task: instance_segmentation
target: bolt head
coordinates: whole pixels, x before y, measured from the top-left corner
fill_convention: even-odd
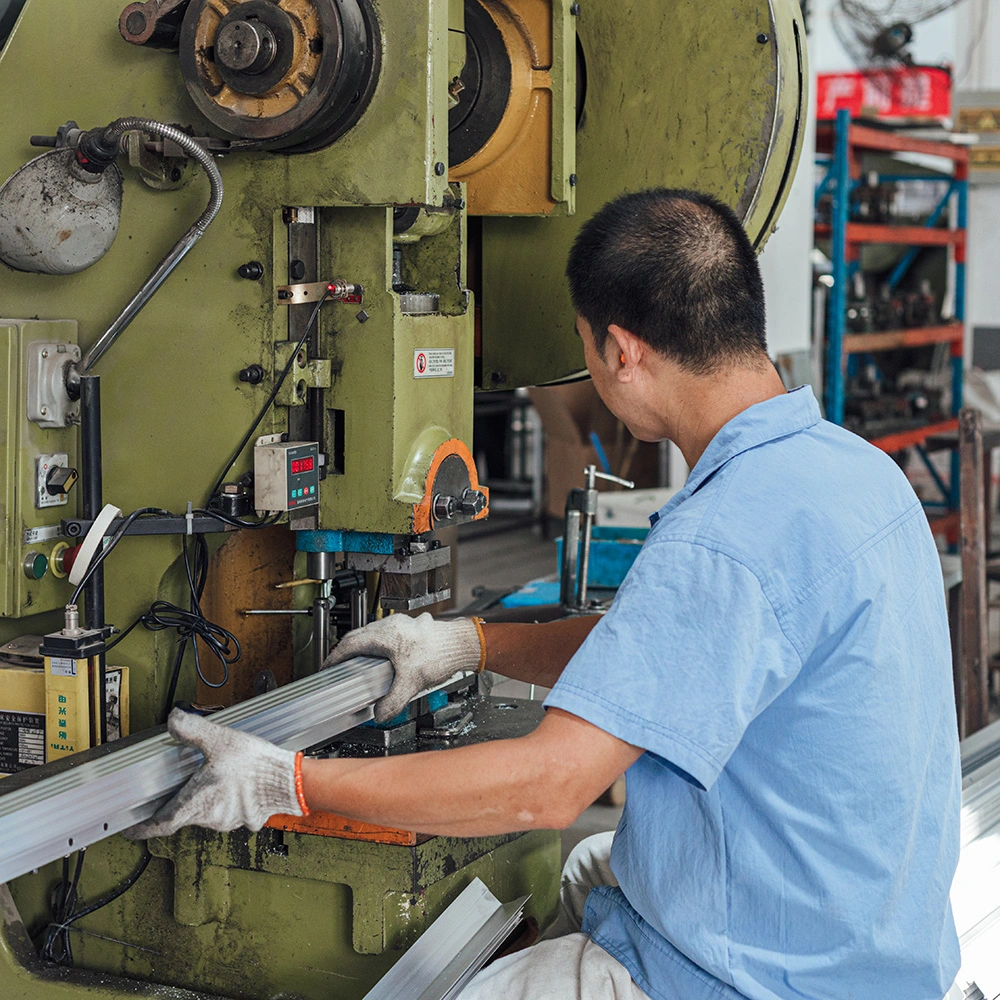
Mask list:
[[[437,161],[434,168],[436,176],[442,176],[445,172],[445,165],[443,162]]]
[[[47,407],[43,406],[39,409],[42,416],[46,415],[48,411]]]
[[[49,354],[48,350],[42,350],[41,354],[41,358],[46,360],[49,356]]]
[[[769,40],[769,34],[762,32],[758,34],[756,39],[759,44],[766,44]]]

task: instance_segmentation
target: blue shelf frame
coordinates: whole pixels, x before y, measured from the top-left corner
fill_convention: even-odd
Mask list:
[[[827,164],[827,169],[814,191],[814,205],[829,191],[832,195],[830,233],[833,282],[827,304],[824,402],[827,420],[843,425],[845,408],[844,338],[846,334],[847,289],[860,263],[851,251],[858,241],[849,239],[850,206],[851,194],[859,182],[852,175],[852,166],[857,167],[856,151],[872,150],[890,153],[912,151],[945,157],[953,162],[952,176],[946,193],[924,224],[927,228],[936,227],[954,197],[957,203],[955,232],[964,232],[967,225],[968,201],[968,150],[948,143],[900,138],[894,143],[892,133],[853,125],[849,110],[838,110],[834,123],[832,156],[817,156],[817,162]],[[945,484],[933,468],[923,447],[918,446],[918,452],[928,468],[949,509],[957,510],[959,494],[959,464],[957,451],[952,452],[949,482]],[[966,302],[965,275],[965,241],[955,244],[954,305],[955,319],[964,323]],[[952,415],[956,418],[963,402],[963,344],[951,344]],[[889,275],[890,287],[895,288],[914,261],[921,247],[912,246]],[[879,174],[882,182],[903,182],[917,180],[942,180],[941,175],[911,174]]]

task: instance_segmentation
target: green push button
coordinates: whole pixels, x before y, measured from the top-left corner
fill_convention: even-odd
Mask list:
[[[23,562],[23,569],[26,577],[30,580],[36,581],[42,579],[48,570],[48,559],[44,554],[34,551],[29,551],[25,556]]]

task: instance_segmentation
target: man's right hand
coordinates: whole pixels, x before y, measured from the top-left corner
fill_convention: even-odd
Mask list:
[[[459,671],[475,671],[480,665],[482,650],[477,626],[468,618],[438,622],[427,612],[415,618],[402,614],[395,614],[348,633],[343,637],[323,664],[324,669],[356,656],[386,657],[391,661],[395,672],[393,684],[388,694],[375,705],[375,720],[381,723],[389,721],[401,712],[418,693],[442,683]]]

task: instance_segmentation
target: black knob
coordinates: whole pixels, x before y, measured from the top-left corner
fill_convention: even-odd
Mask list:
[[[48,474],[46,478],[46,490],[51,496],[68,493],[79,477],[76,469],[64,467],[55,467]]]
[[[238,374],[239,381],[248,383],[252,385],[256,385],[263,381],[265,374],[264,370],[260,364],[252,364],[241,370]]]
[[[257,261],[250,261],[243,264],[238,267],[238,273],[241,278],[252,280],[260,280],[264,273],[263,265]]]

